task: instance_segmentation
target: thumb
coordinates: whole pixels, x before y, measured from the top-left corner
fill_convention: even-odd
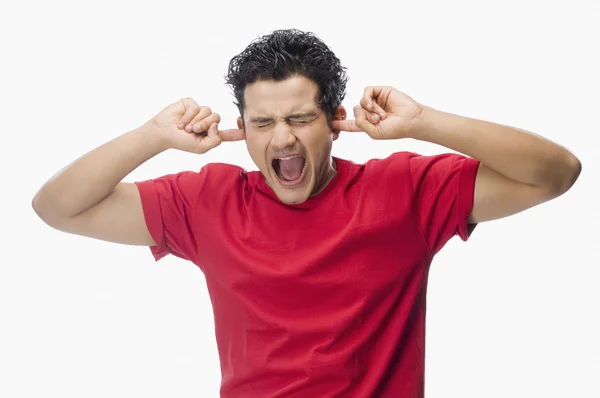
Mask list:
[[[218,133],[218,126],[216,122],[210,125],[208,130],[207,131],[207,137],[211,139],[211,140],[215,140],[220,141],[221,139]]]
[[[372,136],[376,130],[376,127],[368,120],[364,109],[359,105],[353,107],[356,126],[370,136]]]
[[[218,134],[217,123],[212,123],[209,128],[206,136],[201,139],[201,148],[202,153],[208,152],[210,150],[220,145],[222,141]]]

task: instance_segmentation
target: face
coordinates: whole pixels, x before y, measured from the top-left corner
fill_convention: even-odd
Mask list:
[[[298,204],[319,193],[335,177],[336,167],[331,157],[332,142],[339,136],[339,130],[332,130],[328,125],[326,116],[316,103],[317,85],[311,80],[303,76],[295,76],[283,81],[259,81],[246,86],[244,96],[245,104],[244,115],[246,143],[250,156],[264,176],[268,184],[283,203]],[[334,119],[342,119],[346,117],[345,109],[341,106],[337,109]],[[242,118],[238,118],[238,127],[243,129]]]

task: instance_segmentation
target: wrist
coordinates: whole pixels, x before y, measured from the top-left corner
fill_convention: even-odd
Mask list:
[[[411,122],[407,131],[407,138],[422,140],[425,138],[425,133],[432,128],[435,124],[433,120],[439,112],[433,108],[423,105],[420,111],[414,118],[412,122]]]
[[[173,147],[172,143],[170,141],[167,136],[161,128],[152,119],[148,121],[148,122],[134,130],[133,133],[139,136],[141,140],[144,144],[149,149],[157,154]]]

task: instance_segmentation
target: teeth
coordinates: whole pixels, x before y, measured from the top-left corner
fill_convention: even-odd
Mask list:
[[[279,160],[288,160],[298,157],[300,157],[300,155],[296,155],[294,156],[287,157],[281,158],[276,158]]]
[[[281,180],[285,180],[282,174],[280,168],[278,171],[278,167],[275,166],[275,160],[279,161],[282,160],[287,160],[299,157],[303,157],[300,155],[296,155],[287,157],[279,158],[274,158],[273,162],[273,166],[276,172],[276,173]],[[305,163],[300,176],[298,179],[302,178],[306,172],[307,168],[307,162],[305,162]]]

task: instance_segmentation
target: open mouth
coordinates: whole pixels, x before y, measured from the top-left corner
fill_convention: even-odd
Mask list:
[[[303,181],[302,180],[306,173],[307,163],[305,157],[298,155],[278,158],[273,159],[272,164],[273,169],[279,180],[282,185],[296,185]]]

